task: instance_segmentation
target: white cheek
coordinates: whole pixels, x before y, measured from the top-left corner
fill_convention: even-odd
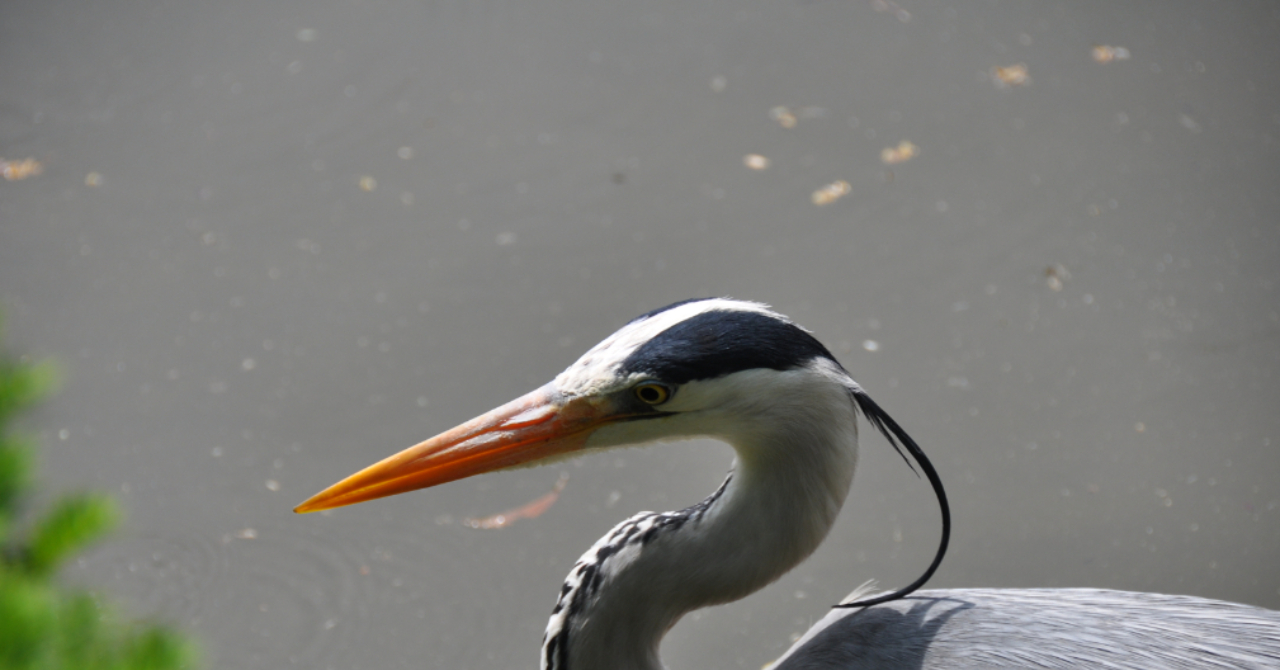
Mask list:
[[[627,421],[606,426],[595,431],[586,441],[585,448],[590,450],[626,446],[635,446],[658,441],[675,441],[696,435],[688,432],[688,417],[680,415],[666,417]]]

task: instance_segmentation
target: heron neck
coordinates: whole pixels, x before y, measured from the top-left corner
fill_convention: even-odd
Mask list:
[[[601,585],[586,599],[567,636],[569,670],[660,670],[658,647],[663,636],[687,611],[737,600],[771,583],[814,551],[830,530],[849,490],[856,464],[856,420],[847,394],[842,393],[824,407],[798,406],[764,414],[721,435],[738,453],[733,471],[722,489],[699,505],[666,515],[640,515],[618,526],[583,558],[599,557],[601,546],[614,546],[600,563]],[[618,540],[629,532],[650,537],[630,543]],[[626,529],[637,524],[645,527],[637,531]],[[830,420],[847,415],[848,421]]]

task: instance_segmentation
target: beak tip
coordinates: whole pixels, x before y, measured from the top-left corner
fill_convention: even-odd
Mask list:
[[[296,506],[293,511],[298,514],[305,514],[321,510],[326,508],[321,504],[316,502],[314,498],[312,498]]]

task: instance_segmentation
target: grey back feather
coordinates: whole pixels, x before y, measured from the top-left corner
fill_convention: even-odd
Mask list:
[[[1000,668],[1143,670],[1273,670],[1280,669],[1280,612],[1227,602],[1192,597],[1089,589],[959,589],[919,591],[909,597],[863,609],[833,610],[772,666],[772,670],[920,670]]]

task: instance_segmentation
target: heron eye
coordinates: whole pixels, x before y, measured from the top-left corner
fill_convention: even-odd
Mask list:
[[[637,398],[642,402],[649,405],[658,405],[667,401],[671,394],[667,386],[655,383],[646,383],[635,387],[634,392]]]

